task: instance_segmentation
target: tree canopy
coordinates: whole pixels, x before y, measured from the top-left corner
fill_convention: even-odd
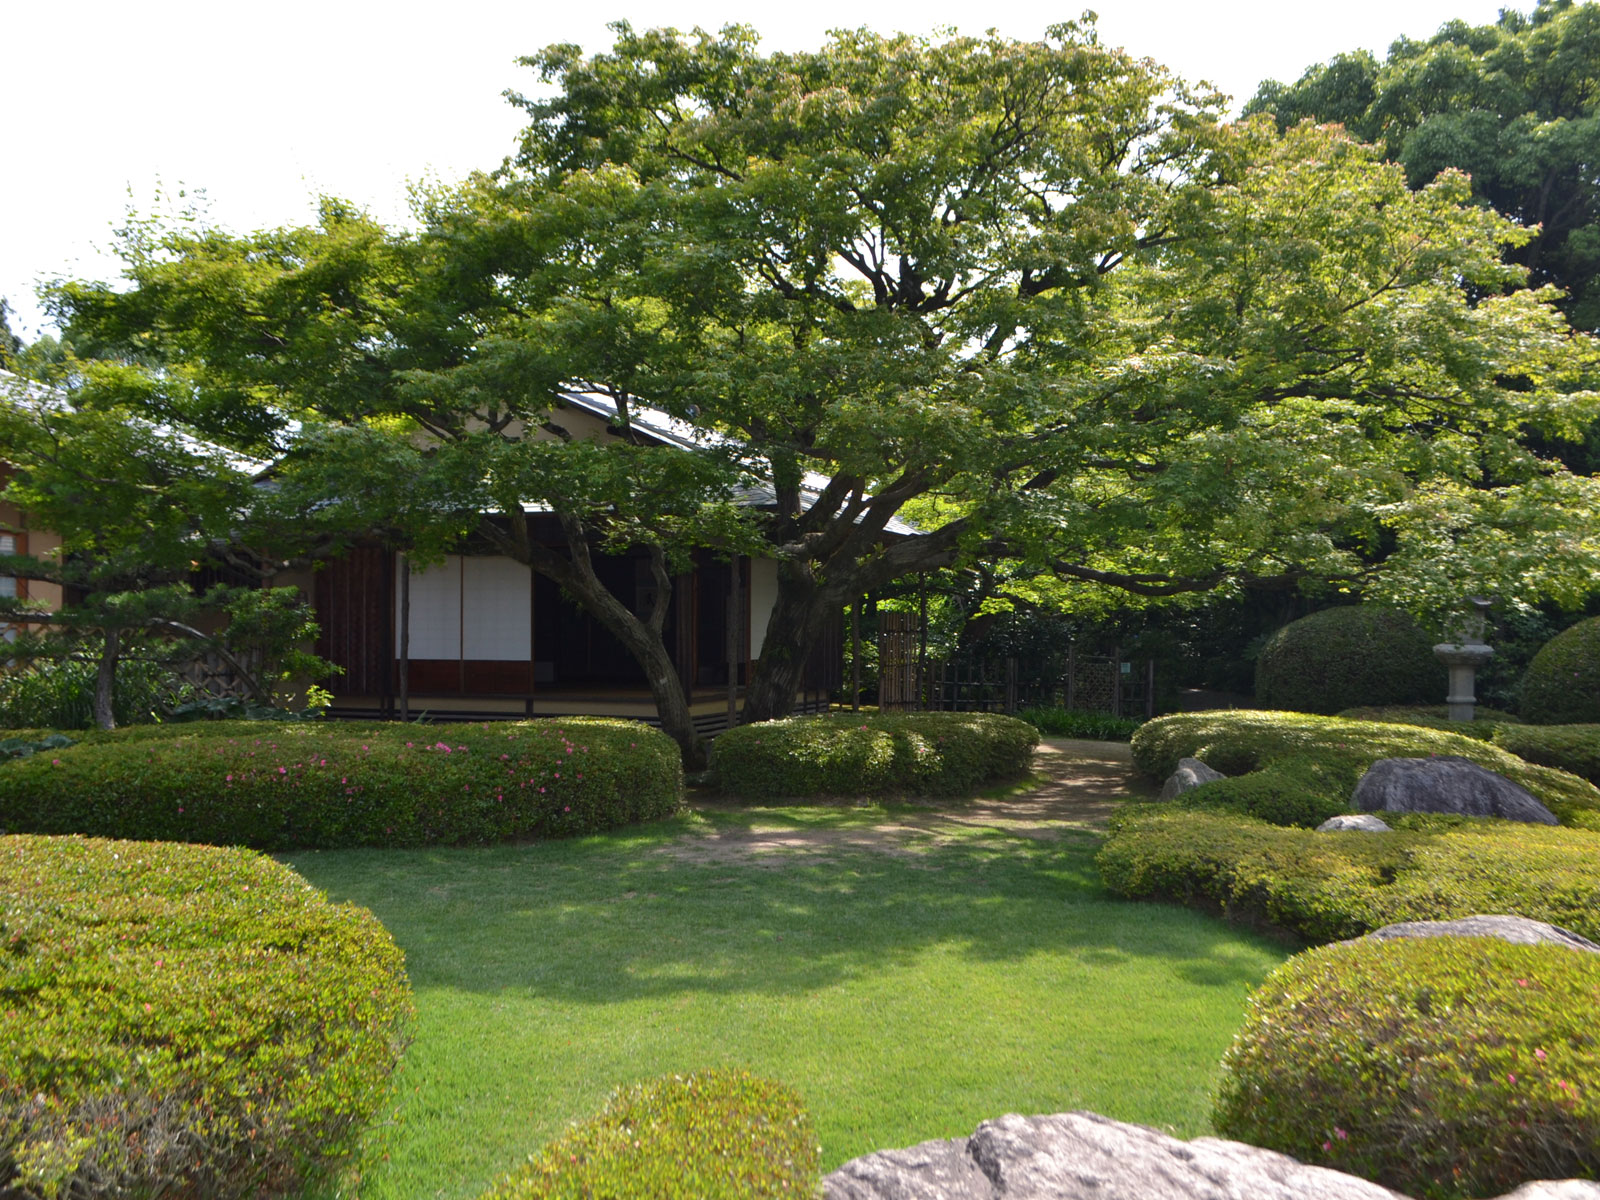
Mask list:
[[[1393,44],[1382,62],[1365,49],[1343,54],[1310,69],[1294,84],[1266,81],[1245,112],[1272,112],[1284,129],[1304,119],[1341,123],[1359,138],[1381,145],[1389,157],[1404,164],[1411,184],[1419,187],[1447,168],[1469,173],[1475,195],[1502,214],[1539,232],[1511,253],[1512,260],[1527,267],[1532,284],[1555,284],[1567,293],[1561,304],[1577,328],[1600,331],[1600,5],[1563,0],[1541,0],[1529,15],[1503,9],[1495,25],[1475,26],[1453,20],[1426,42],[1403,38]]]
[[[1527,438],[1575,436],[1595,410],[1593,341],[1570,332],[1547,289],[1511,290],[1524,273],[1500,254],[1527,234],[1471,199],[1467,178],[1449,170],[1418,190],[1377,151],[1330,129],[1222,122],[1218,101],[1097,40],[1092,23],[1058,25],[1041,41],[839,34],[819,52],[762,55],[750,30],[617,32],[608,54],[557,45],[525,61],[540,75],[519,156],[495,174],[420,196],[417,233],[385,231],[348,206],[329,203],[318,226],[238,237],[199,227],[140,228],[127,242],[125,285],[69,284],[56,299],[78,343],[151,356],[151,409],[283,454],[285,487],[323,488],[406,538],[475,536],[556,579],[619,636],[645,667],[665,716],[680,702],[661,641],[664,606],[634,614],[584,566],[592,549],[646,546],[660,573],[689,546],[760,552],[778,559],[779,594],[746,701],[747,720],[787,712],[810,640],[852,598],[911,572],[1004,556],[1069,581],[1154,596],[1318,579],[1443,614],[1471,590],[1569,598],[1588,588],[1597,564],[1595,481],[1571,475]],[[562,390],[580,381],[616,398],[621,436],[597,444],[551,433]],[[628,406],[642,398],[703,432],[700,450],[659,452],[628,437]],[[568,545],[543,546],[526,531],[535,507],[558,516]],[[776,500],[758,512],[735,497],[754,481]],[[299,506],[325,520],[338,505]]]

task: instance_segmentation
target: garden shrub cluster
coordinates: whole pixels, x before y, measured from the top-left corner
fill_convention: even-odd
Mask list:
[[[1027,774],[1040,733],[1024,720],[985,713],[908,713],[900,714],[848,714],[794,718],[737,727],[716,737],[709,762],[719,790],[747,800],[813,796],[922,795],[958,795],[994,781]]]
[[[16,668],[0,670],[0,728],[18,728],[24,721],[57,730],[94,728],[93,705],[98,667],[93,659],[70,658],[57,660],[41,659]],[[162,664],[126,659],[118,665],[113,686],[113,711],[118,724],[156,721],[174,705],[189,697],[193,690]]]
[[[588,1200],[599,1197],[627,1197],[631,1200],[770,1200],[813,1196],[819,1180],[820,1147],[798,1095],[786,1086],[739,1071],[709,1070],[657,1079],[617,1092],[598,1116],[578,1124],[489,1191],[482,1200]]]
[[[1600,723],[1600,616],[1577,623],[1550,640],[1533,658],[1519,688],[1519,711],[1527,721],[1542,724]]]
[[[1111,835],[1098,854],[1097,865],[1108,890],[1128,898],[1165,900],[1217,910],[1233,920],[1284,930],[1314,944],[1355,936],[1400,921],[1450,919],[1484,913],[1513,914],[1557,924],[1600,942],[1600,832],[1484,819],[1430,815],[1385,816],[1394,829],[1389,833],[1327,833],[1275,826],[1234,813],[1177,809],[1170,805],[1125,806],[1111,821]]]
[[[1016,716],[1032,725],[1042,733],[1048,735],[1093,740],[1128,741],[1136,730],[1144,723],[1142,718],[1127,718],[1108,713],[1060,708],[1038,707],[1018,710]]]
[[[1188,791],[1176,802],[1185,807],[1228,808],[1278,824],[1315,826],[1334,814],[1351,811],[1351,795],[1362,774],[1377,758],[1458,755],[1513,780],[1545,804],[1562,823],[1600,829],[1600,792],[1592,783],[1561,770],[1530,763],[1500,747],[1461,734],[1417,726],[1351,720],[1307,714],[1242,710],[1176,714],[1145,723],[1131,740],[1134,761],[1151,779],[1166,779],[1183,756],[1195,756],[1231,778]],[[1509,737],[1516,726],[1498,726]]]
[[[1255,693],[1257,702],[1269,707],[1311,713],[1332,714],[1357,705],[1406,705],[1433,702],[1447,693],[1446,670],[1432,653],[1433,640],[1406,613],[1372,604],[1325,609],[1283,627],[1267,641],[1257,660]]]
[[[369,911],[332,903],[287,868],[253,852],[219,848],[67,838],[0,837],[0,1176],[0,1194],[25,1200],[96,1196],[290,1196],[338,1168],[383,1100],[409,1025],[409,991],[400,950]]]
[[[1406,1194],[1428,1197],[1474,1197],[1503,1193],[1529,1180],[1600,1176],[1600,1036],[1592,1017],[1600,1006],[1600,955],[1547,945],[1512,945],[1494,938],[1449,938],[1343,943],[1298,955],[1276,971],[1252,997],[1248,1019],[1225,1057],[1214,1122],[1220,1134],[1368,1178]]]
[[[680,808],[683,788],[679,749],[665,734],[637,723],[593,717],[463,726],[235,722],[145,727],[84,739],[80,745],[6,764],[0,772],[0,832],[62,833],[249,846],[264,850],[489,843],[521,838],[585,834],[664,816]]]
[[[1562,770],[1600,785],[1600,724],[1537,726],[1520,725],[1496,727],[1494,741],[1497,746],[1529,762]]]

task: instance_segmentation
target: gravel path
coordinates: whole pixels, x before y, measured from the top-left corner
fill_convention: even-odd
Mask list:
[[[842,827],[806,828],[787,823],[757,821],[745,828],[725,827],[708,834],[690,834],[662,850],[680,859],[705,862],[768,862],[777,867],[796,855],[821,861],[841,849],[866,849],[898,855],[912,855],[975,830],[990,830],[1011,836],[1051,840],[1069,832],[1101,832],[1118,801],[1155,798],[1156,789],[1134,770],[1127,744],[1046,737],[1033,762],[1038,785],[1003,797],[898,809],[883,822]],[[734,808],[715,801],[702,801],[695,806],[709,812]]]

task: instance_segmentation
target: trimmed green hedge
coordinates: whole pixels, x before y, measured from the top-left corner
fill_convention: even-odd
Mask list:
[[[1357,705],[1395,705],[1426,704],[1446,695],[1448,674],[1432,652],[1433,640],[1403,611],[1372,605],[1356,605],[1323,610],[1284,626],[1267,641],[1256,662],[1255,699],[1265,707],[1328,715]]]
[[[486,843],[522,838],[585,834],[667,815],[682,805],[682,772],[677,746],[661,732],[633,722],[592,717],[462,726],[245,722],[143,727],[7,764],[0,771],[0,832],[58,833],[242,845],[263,849]]]
[[[813,1196],[819,1183],[820,1148],[798,1094],[785,1086],[740,1071],[712,1070],[665,1077],[619,1091],[599,1115],[577,1125],[483,1195],[485,1200],[593,1200],[607,1196],[632,1200],[770,1200]]]
[[[1110,836],[1098,854],[1097,865],[1108,890],[1128,898],[1167,900],[1219,911],[1231,919],[1284,930],[1313,943],[1353,937],[1394,922],[1455,918],[1484,913],[1507,913],[1552,922],[1600,942],[1600,834],[1582,830],[1459,817],[1384,814],[1392,833],[1325,833],[1275,826],[1232,813],[1186,810],[1167,805],[1124,806],[1112,820]]]
[[[1600,724],[1578,724],[1580,725],[1531,726],[1521,725],[1496,727],[1494,744],[1526,761],[1562,770],[1600,785]]]
[[[1474,721],[1454,721],[1448,717],[1448,705],[1420,705],[1410,706],[1392,705],[1349,708],[1335,714],[1345,719],[1395,724],[1406,724],[1452,732],[1483,741],[1492,740],[1496,726],[1502,723],[1521,724],[1521,719],[1513,714],[1481,705],[1476,706]]]
[[[968,792],[992,781],[1025,775],[1040,738],[1034,726],[1012,717],[983,713],[904,713],[802,717],[737,727],[715,738],[710,760],[713,779],[722,792],[749,800],[814,796],[953,795]]]
[[[22,1198],[96,1196],[288,1196],[338,1167],[382,1102],[409,1025],[409,993],[400,950],[369,911],[331,903],[286,867],[249,851],[165,844],[15,836],[0,839],[0,1194]]]
[[[1253,995],[1246,1024],[1227,1053],[1213,1120],[1219,1134],[1373,1180],[1409,1195],[1448,1198],[1498,1195],[1531,1180],[1600,1176],[1600,1040],[1593,1018],[1600,1005],[1600,955],[1545,945],[1515,945],[1489,938],[1438,938],[1333,945],[1297,956],[1280,968]]]
[[[1183,756],[1195,756],[1231,778],[1204,785],[1178,797],[1179,806],[1232,809],[1276,824],[1313,826],[1351,808],[1351,795],[1362,774],[1377,758],[1457,755],[1508,777],[1539,799],[1564,823],[1600,830],[1600,790],[1585,780],[1547,766],[1534,765],[1494,745],[1458,734],[1412,725],[1387,724],[1305,714],[1234,710],[1170,715],[1145,724],[1131,739],[1134,763],[1152,779],[1165,780]]]
[[[1529,721],[1542,724],[1600,723],[1600,616],[1577,623],[1550,640],[1533,658],[1518,689],[1519,712]]]

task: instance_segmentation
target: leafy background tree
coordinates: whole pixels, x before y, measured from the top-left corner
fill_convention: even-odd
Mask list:
[[[1402,163],[1413,186],[1422,186],[1450,167],[1471,175],[1474,197],[1538,233],[1510,253],[1510,260],[1527,267],[1531,285],[1554,284],[1566,293],[1559,305],[1578,329],[1600,331],[1600,5],[1563,0],[1541,0],[1529,14],[1506,8],[1494,25],[1476,26],[1453,20],[1426,42],[1403,38],[1393,44],[1382,62],[1366,49],[1345,53],[1310,68],[1293,84],[1266,81],[1244,111],[1272,113],[1284,129],[1304,119],[1342,123],[1360,139],[1381,145],[1390,159]]]

